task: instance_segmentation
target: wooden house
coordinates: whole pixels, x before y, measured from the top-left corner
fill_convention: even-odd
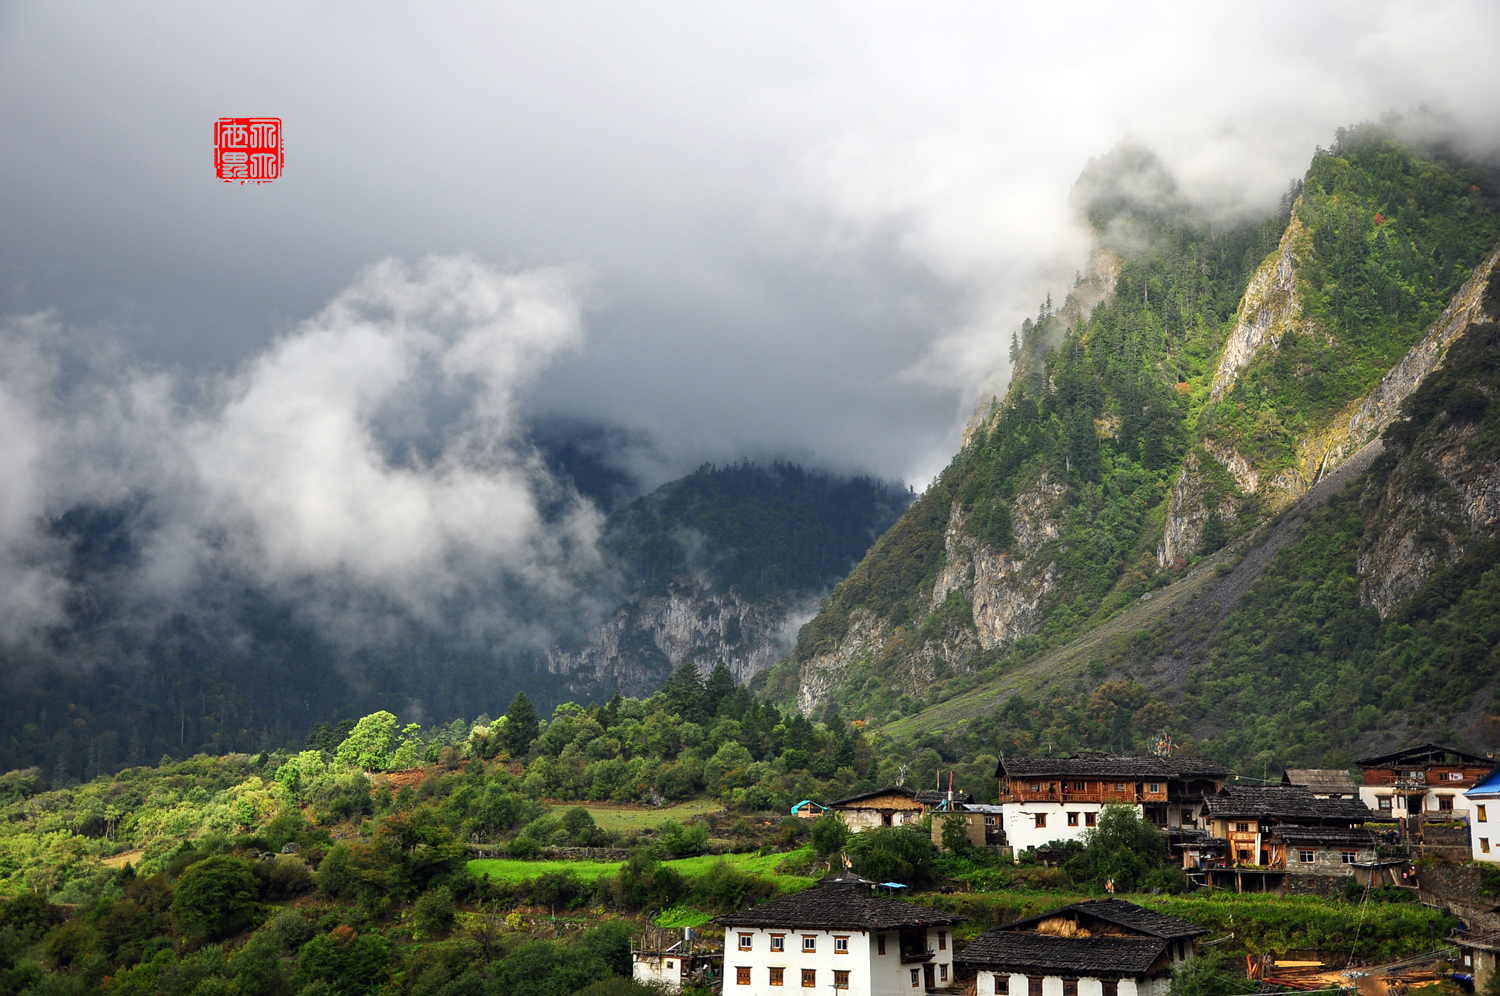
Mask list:
[[[1467,815],[1468,805],[1464,793],[1486,777],[1495,767],[1493,756],[1429,743],[1356,761],[1363,772],[1364,783],[1359,789],[1360,800],[1369,808],[1389,819],[1400,819],[1419,815],[1431,818],[1456,818]]]
[[[1358,788],[1347,771],[1340,769],[1286,769],[1283,775],[1283,784],[1305,788],[1318,798],[1338,798],[1353,799],[1358,797]]]

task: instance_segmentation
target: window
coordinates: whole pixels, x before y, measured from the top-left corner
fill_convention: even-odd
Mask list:
[[[1086,791],[1087,787],[1087,783],[1082,781],[1075,781],[1072,786],[1074,791]]]
[[[1118,996],[1118,982],[1110,980],[1102,982],[1102,992],[1101,996]]]
[[[1480,849],[1482,853],[1490,853],[1490,844],[1488,838],[1479,838]]]
[[[772,935],[770,939],[770,947],[772,952],[784,952],[785,948],[785,935]]]
[[[1341,851],[1341,862],[1344,864],[1354,864],[1357,859],[1357,851]]]
[[[1477,807],[1477,820],[1481,822],[1487,822],[1487,814],[1486,805],[1480,803]]]
[[[1043,981],[1042,977],[1030,976],[1028,979],[1028,996],[1042,996],[1043,992]]]
[[[1235,824],[1235,832],[1245,833],[1250,832],[1250,824],[1246,822],[1240,822]]]
[[[802,938],[802,948],[803,952],[814,952],[816,949],[816,937],[811,935],[804,935]]]
[[[1046,814],[1035,814],[1034,819],[1034,824],[1036,828],[1045,828],[1047,824],[1047,818]]]
[[[994,977],[994,992],[999,996],[1008,996],[1010,977],[1008,974],[996,974]]]
[[[1078,980],[1074,979],[1063,979],[1063,996],[1078,996]]]
[[[665,964],[666,969],[671,970],[675,968],[675,962],[671,960],[667,960]]]
[[[919,977],[920,973],[918,969],[914,968],[910,970],[911,987],[916,988],[919,984]]]
[[[835,946],[834,950],[836,954],[849,954],[849,938],[846,936],[835,937],[834,942]]]
[[[992,815],[986,815],[984,818],[984,825],[987,827],[991,827],[996,825],[996,818]]]
[[[1249,863],[1250,857],[1250,852],[1246,849],[1237,849],[1237,860],[1242,863]]]
[[[1386,796],[1378,797],[1377,803],[1380,810],[1390,810],[1392,807],[1392,801],[1390,797]]]
[[[948,972],[949,966],[945,963],[939,964],[939,981],[944,982],[948,982]]]
[[[1127,787],[1126,783],[1115,783],[1114,787],[1116,792],[1123,792],[1127,791]]]
[[[801,984],[803,988],[816,988],[816,969],[803,969],[801,972]]]
[[[938,931],[938,950],[943,951],[947,950],[947,935],[946,931]]]
[[[1148,791],[1153,794],[1158,794],[1160,791],[1160,783],[1149,783],[1148,787]],[[1075,987],[1076,989],[1076,982]]]
[[[742,951],[748,951],[752,949],[752,934],[742,933],[738,935],[738,949]]]
[[[833,974],[834,978],[833,985],[835,989],[843,989],[847,990],[849,987],[849,970],[834,970]]]
[[[1438,808],[1440,811],[1449,812],[1453,811],[1453,797],[1444,795],[1439,797],[1438,802]]]
[[[1089,812],[1084,814],[1085,827],[1094,827],[1096,824],[1097,814],[1093,812]]]
[[[1315,854],[1313,850],[1305,849],[1301,849],[1298,853],[1300,862],[1305,863],[1314,863],[1315,859]]]
[[[1079,814],[1076,812],[1067,812],[1067,826],[1079,826]]]
[[[784,967],[771,967],[769,970],[769,985],[779,987],[784,985]]]
[[[1032,792],[1039,792],[1041,787],[1039,783],[1031,783],[1028,789]]]
[[[1462,781],[1464,777],[1463,772],[1449,772],[1446,778],[1451,781]]]
[[[877,954],[883,956],[886,952],[886,936],[882,934],[877,936]]]
[[[750,985],[751,968],[747,966],[738,966],[736,969],[736,985]]]

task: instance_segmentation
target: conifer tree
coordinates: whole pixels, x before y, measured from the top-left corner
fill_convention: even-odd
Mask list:
[[[708,717],[718,715],[720,704],[735,693],[735,682],[726,665],[721,659],[716,665],[706,681],[704,688],[704,707]]]
[[[525,755],[531,742],[539,735],[539,725],[536,710],[524,692],[518,692],[507,711],[504,729],[504,743],[512,757],[520,757]]]
[[[684,722],[702,723],[705,719],[705,690],[702,678],[694,661],[690,659],[683,661],[668,681],[663,690],[667,700],[669,711],[678,714]]]

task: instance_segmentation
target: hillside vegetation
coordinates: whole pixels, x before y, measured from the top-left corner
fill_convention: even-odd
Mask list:
[[[831,703],[904,737],[936,734],[956,758],[988,745],[1021,752],[1097,745],[1137,750],[1162,734],[1256,772],[1284,763],[1348,765],[1357,746],[1442,736],[1486,744],[1497,733],[1476,718],[1487,711],[1497,643],[1487,619],[1495,510],[1481,500],[1496,387],[1484,379],[1497,345],[1474,325],[1385,434],[1392,451],[1284,548],[1284,534],[1223,606],[1182,602],[1173,586],[1200,591],[1270,535],[1263,529],[1362,442],[1343,426],[1386,374],[1427,336],[1470,277],[1482,284],[1500,232],[1496,177],[1447,149],[1410,147],[1383,125],[1340,131],[1283,199],[1280,216],[1235,227],[1207,221],[1177,197],[1163,168],[1144,151],[1128,147],[1089,165],[1075,193],[1099,240],[1095,266],[1061,309],[1045,305],[1017,338],[1010,391],[978,415],[954,461],[833,593],[764,688],[771,697],[815,712]],[[1404,582],[1376,592],[1369,577],[1378,559]],[[1109,292],[1087,313],[1077,303],[1102,272]],[[1173,601],[1171,612],[1135,611],[1153,596]],[[1452,417],[1432,394],[1459,398]],[[1498,314],[1492,292],[1477,316]],[[1112,625],[1129,608],[1135,627]]]

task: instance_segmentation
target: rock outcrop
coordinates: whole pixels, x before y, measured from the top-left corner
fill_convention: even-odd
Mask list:
[[[1212,383],[1210,397],[1215,403],[1232,391],[1238,375],[1263,348],[1277,346],[1286,333],[1303,327],[1302,308],[1296,285],[1296,269],[1298,260],[1308,249],[1310,238],[1294,207],[1291,218],[1275,254],[1267,258],[1251,279],[1244,294],[1234,329],[1226,341]]]
[[[1157,550],[1157,562],[1164,567],[1179,566],[1200,550],[1206,526],[1212,514],[1217,514],[1226,528],[1234,524],[1238,516],[1239,500],[1237,496],[1220,494],[1221,489],[1209,487],[1201,460],[1196,453],[1189,453],[1185,459],[1169,499],[1162,537]],[[1242,490],[1254,492],[1253,471],[1243,470],[1249,477],[1250,488],[1242,486]],[[1235,470],[1226,459],[1214,453],[1215,457],[1233,474]]]
[[[674,585],[667,595],[642,597],[623,607],[598,628],[587,646],[572,650],[553,648],[547,653],[548,672],[564,677],[571,689],[580,693],[599,688],[617,688],[623,694],[645,698],[660,688],[672,671],[684,660],[693,659],[705,676],[721,661],[742,686],[787,655],[799,626],[816,606],[780,600],[747,603],[734,593],[720,594],[689,584]]]

